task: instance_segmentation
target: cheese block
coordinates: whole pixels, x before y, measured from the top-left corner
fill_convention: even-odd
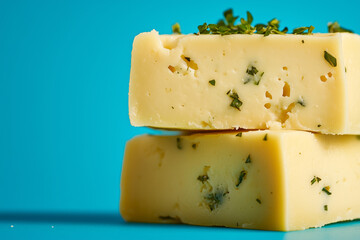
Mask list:
[[[339,136],[316,134],[303,131],[266,130],[261,131],[214,133],[202,133],[184,136],[157,136],[143,135],[130,140],[126,146],[121,179],[121,190],[120,211],[125,221],[161,223],[181,223],[197,225],[287,231],[305,229],[339,221],[350,220],[360,217],[360,138],[356,136]]]
[[[360,93],[360,37],[355,34],[344,33],[301,35],[272,35],[265,37],[261,35],[160,35],[155,31],[138,35],[135,39],[133,45],[130,80],[129,109],[131,124],[135,126],[147,126],[158,128],[193,130],[223,129],[282,129],[307,130],[329,134],[360,134],[360,128]]]

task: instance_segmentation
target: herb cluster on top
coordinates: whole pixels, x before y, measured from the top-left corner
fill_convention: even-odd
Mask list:
[[[261,34],[265,36],[272,34],[284,34],[288,33],[288,28],[286,27],[281,30],[280,27],[280,21],[275,18],[271,20],[266,24],[260,23],[252,26],[253,21],[253,17],[251,13],[247,10],[247,19],[240,18],[240,22],[236,24],[237,19],[239,19],[239,16],[233,16],[233,9],[228,9],[223,13],[224,19],[219,20],[217,24],[209,24],[205,23],[197,27],[199,31],[196,35],[203,34],[230,35],[231,34]],[[343,32],[348,32],[352,33],[352,31],[341,27],[338,22],[328,24],[328,33]],[[313,25],[308,27],[300,27],[293,30],[292,34],[298,34],[307,35],[312,34],[314,29]],[[172,26],[173,33],[181,34],[180,25],[177,23]]]

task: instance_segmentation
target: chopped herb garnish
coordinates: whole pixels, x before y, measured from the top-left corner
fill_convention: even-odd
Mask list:
[[[210,31],[206,29],[208,29],[208,26],[205,22],[203,25],[199,25],[198,27],[199,33],[197,34],[210,34]]]
[[[178,137],[177,139],[176,137],[177,147],[180,151],[183,147],[182,143],[182,139]]]
[[[314,177],[311,181],[311,185],[312,185],[317,182],[318,184],[321,180],[321,178],[314,176]]]
[[[303,107],[305,107],[306,106],[305,101],[301,98],[296,102],[299,104]]]
[[[312,34],[312,32],[314,29],[314,27],[312,26],[308,26],[310,27],[302,27],[296,28],[293,30],[293,34],[305,35],[306,34]]]
[[[248,19],[240,18],[239,24],[235,22],[239,19],[239,16],[234,16],[232,8],[223,12],[224,17],[217,22],[217,24],[210,24],[204,23],[198,26],[198,33],[195,33],[196,35],[203,34],[230,35],[228,34],[261,34],[265,36],[269,36],[271,34],[280,34],[284,35],[288,32],[288,28],[286,27],[280,30],[280,21],[275,18],[267,22],[267,24],[258,23],[253,25],[253,15],[248,11],[246,12],[247,18]],[[332,23],[328,23],[328,32],[331,33],[341,32],[345,32],[354,33],[351,30],[341,27],[337,21]],[[293,34],[303,35],[307,34],[308,35],[312,34],[315,26],[310,26],[308,27],[300,27],[293,29]],[[181,34],[180,25],[177,23],[172,26],[173,33]],[[301,41],[304,43],[304,40]]]
[[[236,185],[236,187],[240,187],[239,186],[242,182],[245,178],[246,180],[247,171],[246,170],[242,170],[240,173],[239,177],[238,182]]]
[[[193,143],[192,146],[193,149],[196,149],[197,147],[197,143]]]
[[[300,42],[305,43],[305,41],[303,40]]]
[[[233,100],[230,105],[230,106],[235,108],[239,110],[240,112],[240,107],[242,104],[242,102],[238,99],[233,99]]]
[[[324,210],[327,211],[328,211],[328,205],[324,205]]]
[[[328,186],[326,186],[322,188],[322,191],[326,193],[327,195],[331,195],[332,193],[330,191],[330,187]]]
[[[224,19],[219,20],[217,24],[209,24],[205,23],[198,26],[199,32],[196,34],[217,34],[221,35],[238,34],[261,34],[265,36],[272,34],[283,34],[287,33],[288,29],[286,26],[283,30],[280,30],[280,22],[275,18],[271,20],[266,24],[261,24],[252,25],[253,21],[253,17],[251,13],[247,11],[247,19],[240,18],[240,22],[236,25],[236,21],[239,17],[233,15],[233,9],[229,9],[224,12]],[[305,34],[310,34],[314,28],[312,26],[305,29],[308,30],[308,33],[302,33]]]
[[[330,23],[332,22],[328,23],[328,32],[331,33],[342,32],[346,32],[353,33],[353,31],[351,31],[351,30],[340,27],[339,23],[338,22]]]
[[[210,80],[209,83],[210,84],[213,86],[215,86],[216,82],[214,78],[213,80]]]
[[[261,79],[264,74],[264,72],[259,72],[257,68],[251,65],[247,68],[246,73],[247,75],[244,81],[244,84],[246,84],[250,82],[252,80],[255,85],[259,85]]]
[[[227,96],[228,94],[231,99],[232,97],[232,103],[231,101],[230,106],[235,108],[240,111],[240,108],[242,105],[243,104],[242,101],[240,101],[239,97],[235,90],[230,90],[227,92]]]
[[[180,25],[179,23],[174,23],[176,24],[172,25],[172,30],[173,34],[181,34]]]
[[[240,132],[235,135],[238,137],[242,137],[242,132]]]
[[[208,175],[202,175],[198,176],[197,180],[201,181],[203,183],[207,181],[208,179],[209,181],[209,179]]]
[[[337,61],[336,58],[326,51],[324,51],[324,57],[327,62],[329,62],[330,65],[334,67],[338,66],[337,65]]]
[[[258,72],[257,68],[253,66],[249,66],[247,70],[246,69],[246,73],[253,76],[258,73]]]
[[[317,127],[321,127],[323,125],[319,124],[318,123]]]
[[[251,160],[250,153],[245,161],[245,163],[251,163]]]
[[[223,203],[224,196],[225,196],[230,192],[218,189],[217,190],[215,193],[210,193],[205,196],[204,199],[206,202],[210,210],[211,211],[215,210],[218,207]]]
[[[268,137],[267,139],[268,135],[267,133],[266,133],[263,139],[263,141],[267,141]]]
[[[260,199],[258,197],[256,200],[260,205],[262,203]]]

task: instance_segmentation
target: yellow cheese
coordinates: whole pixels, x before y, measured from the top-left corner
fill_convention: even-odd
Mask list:
[[[341,136],[323,135],[299,131],[266,130],[245,132],[240,136],[235,132],[200,134],[184,136],[153,136],[145,135],[134,138],[127,143],[122,173],[120,211],[125,221],[164,223],[182,223],[198,225],[287,231],[305,229],[339,221],[349,220],[360,217],[360,138],[355,136]]]
[[[265,37],[261,35],[230,35],[226,36],[214,35],[160,35],[155,31],[148,33],[142,33],[135,38],[133,47],[129,99],[129,110],[131,123],[135,126],[149,126],[157,128],[190,129],[282,129],[306,130],[332,134],[360,134],[360,129],[360,93],[360,37],[355,34],[344,33],[303,35],[272,35]],[[336,66],[325,58],[325,52],[336,59]]]

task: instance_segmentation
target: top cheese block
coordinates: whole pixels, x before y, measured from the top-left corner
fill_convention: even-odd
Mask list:
[[[133,44],[129,99],[129,112],[131,124],[135,126],[148,126],[158,128],[190,130],[261,129],[282,129],[305,130],[330,134],[360,134],[360,93],[360,37],[355,34],[344,33],[301,35],[272,35],[265,37],[261,35],[160,35],[155,31],[137,35]]]

